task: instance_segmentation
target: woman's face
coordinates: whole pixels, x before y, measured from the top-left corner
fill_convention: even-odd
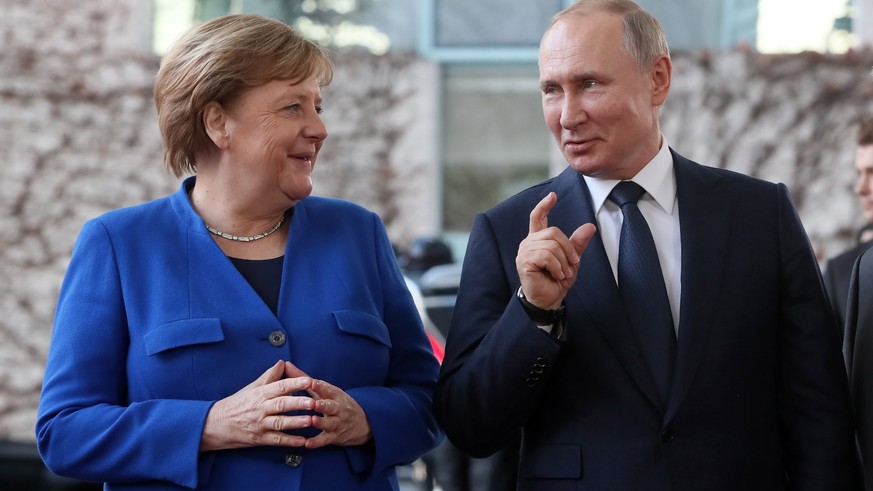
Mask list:
[[[319,85],[314,77],[295,84],[290,83],[286,80],[275,80],[247,90],[226,107],[226,141],[225,156],[231,165],[236,185],[251,196],[266,198],[282,193],[294,203],[306,197],[312,192],[312,173],[318,153],[327,135],[327,130],[320,117],[322,99]]]

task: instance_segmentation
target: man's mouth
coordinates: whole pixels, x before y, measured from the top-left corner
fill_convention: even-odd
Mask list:
[[[595,140],[591,139],[587,140],[577,139],[572,140],[568,140],[564,142],[564,147],[573,152],[578,152],[583,151],[591,147]]]

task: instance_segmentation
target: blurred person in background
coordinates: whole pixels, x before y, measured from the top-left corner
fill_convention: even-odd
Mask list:
[[[857,145],[854,164],[857,175],[857,182],[854,190],[859,199],[865,224],[858,232],[856,243],[849,249],[827,261],[824,273],[825,286],[841,330],[845,324],[849,285],[853,266],[860,255],[873,245],[870,232],[873,228],[873,117],[866,117],[859,123],[856,141]]]
[[[845,326],[844,351],[849,378],[857,429],[857,440],[863,468],[866,489],[873,490],[873,252],[873,194],[873,117],[862,120],[859,130],[855,166],[859,177],[855,190],[859,197],[864,215],[868,223],[860,230],[858,237],[859,245],[830,261],[827,269],[840,273],[838,279],[846,283],[828,284],[829,290],[834,287],[842,296],[842,303],[834,306],[844,308]]]
[[[379,216],[346,201],[311,196],[313,167],[328,133],[321,119],[322,89],[332,80],[333,66],[323,50],[283,23],[254,15],[229,15],[204,23],[184,36],[164,59],[155,81],[155,98],[167,165],[178,177],[191,172],[176,194],[144,204],[107,213],[86,223],[77,241],[59,297],[36,426],[39,452],[53,472],[78,479],[106,482],[106,490],[171,489],[399,490],[395,466],[413,461],[438,444],[442,437],[432,413],[432,393],[439,369]]]
[[[859,488],[859,474],[848,389],[839,336],[822,283],[817,260],[785,186],[693,162],[672,150],[659,128],[659,113],[671,86],[672,64],[665,34],[657,20],[631,0],[579,0],[555,16],[540,43],[539,66],[544,118],[569,166],[557,176],[521,192],[474,218],[435,400],[438,417],[453,444],[477,457],[489,455],[521,434],[518,490],[654,491],[691,490],[724,491],[851,491]]]

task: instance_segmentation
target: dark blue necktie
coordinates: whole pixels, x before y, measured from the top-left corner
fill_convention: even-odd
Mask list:
[[[646,190],[632,181],[619,182],[609,195],[609,199],[620,207],[623,215],[619,246],[618,277],[619,288],[635,335],[646,363],[663,403],[668,400],[671,386],[676,349],[676,337],[667,292],[654,241],[649,227],[636,203]]]

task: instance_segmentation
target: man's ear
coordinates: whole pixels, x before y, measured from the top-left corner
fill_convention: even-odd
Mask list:
[[[650,72],[653,85],[652,98],[653,106],[661,106],[665,101],[669,92],[671,82],[672,70],[672,63],[668,55],[661,55],[654,60]]]
[[[208,104],[204,110],[203,115],[203,123],[206,133],[218,149],[226,149],[228,144],[227,115],[223,107],[218,103],[213,101]]]

